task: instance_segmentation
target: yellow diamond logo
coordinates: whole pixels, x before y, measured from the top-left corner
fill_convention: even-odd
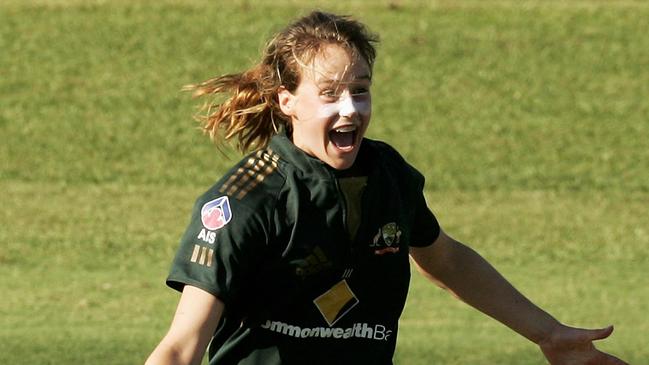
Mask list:
[[[336,322],[351,310],[355,306],[360,302],[355,296],[345,279],[336,284],[326,292],[318,297],[313,301],[316,306],[330,327],[333,326]]]

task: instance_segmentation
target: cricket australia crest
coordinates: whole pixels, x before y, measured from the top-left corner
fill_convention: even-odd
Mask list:
[[[378,230],[377,234],[374,237],[371,245],[369,246],[375,248],[375,254],[380,255],[387,253],[395,253],[399,251],[400,237],[401,239],[402,232],[398,225],[394,221],[386,224]]]

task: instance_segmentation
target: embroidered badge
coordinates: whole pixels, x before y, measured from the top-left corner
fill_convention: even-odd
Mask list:
[[[208,202],[204,204],[201,210],[201,219],[203,226],[209,230],[216,230],[221,228],[231,221],[232,215],[229,202],[227,195]]]
[[[396,223],[392,222],[387,224],[383,226],[381,230],[383,239],[387,246],[392,246],[394,243],[399,244],[401,234],[401,230],[399,228]]]
[[[372,244],[369,246],[375,248],[374,254],[378,255],[382,255],[388,253],[395,253],[399,251],[399,245],[402,232],[397,224],[393,222],[386,224],[378,230],[377,234],[374,236]]]

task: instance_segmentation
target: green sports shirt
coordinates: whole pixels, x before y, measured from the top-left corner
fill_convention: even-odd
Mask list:
[[[346,171],[338,171],[299,150],[284,134],[274,136],[267,148],[248,155],[196,201],[188,228],[182,238],[167,281],[170,287],[180,291],[186,285],[192,285],[213,294],[225,303],[225,309],[209,348],[210,364],[392,364],[398,329],[398,321],[405,303],[410,279],[409,246],[427,246],[435,241],[440,231],[438,222],[427,206],[423,194],[424,178],[386,143],[364,139],[353,167]]]

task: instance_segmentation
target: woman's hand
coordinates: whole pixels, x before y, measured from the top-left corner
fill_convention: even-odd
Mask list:
[[[613,331],[613,326],[601,329],[581,329],[558,324],[547,339],[540,341],[538,344],[541,350],[551,365],[570,365],[574,364],[585,365],[628,365],[627,363],[611,355],[600,351],[593,345],[593,341],[607,338]]]

